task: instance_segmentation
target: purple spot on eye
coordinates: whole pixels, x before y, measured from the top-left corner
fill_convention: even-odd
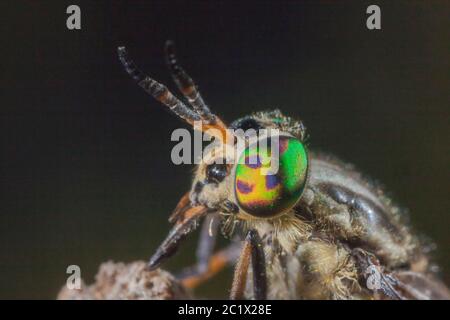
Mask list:
[[[275,188],[279,183],[278,177],[275,175],[267,175],[266,178],[266,188],[269,190]]]
[[[251,208],[258,209],[258,207],[262,207],[267,205],[267,203],[263,201],[257,200],[253,200],[255,201],[251,201],[247,203],[247,206]]]
[[[283,138],[279,140],[279,153],[280,155],[285,152],[288,147],[289,143],[289,140],[287,139],[283,139]]]
[[[261,167],[261,162],[259,156],[255,155],[257,156],[248,156],[245,158],[245,162],[246,166],[247,166],[253,169],[256,169]]]
[[[246,194],[250,193],[253,189],[253,186],[250,185],[240,180],[237,180],[237,188],[240,193]]]

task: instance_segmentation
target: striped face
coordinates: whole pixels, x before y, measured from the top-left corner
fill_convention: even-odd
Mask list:
[[[278,149],[278,161],[278,169],[275,174],[268,173],[264,174],[271,165],[270,160],[272,156],[272,138],[265,138],[261,141],[250,146],[240,155],[239,161],[236,166],[234,188],[237,201],[240,207],[249,214],[258,217],[273,217],[280,214],[293,207],[299,199],[304,189],[306,182],[308,167],[308,161],[307,152],[304,145],[296,138],[285,136],[279,136],[279,143],[274,144]],[[275,151],[274,158],[277,154]]]

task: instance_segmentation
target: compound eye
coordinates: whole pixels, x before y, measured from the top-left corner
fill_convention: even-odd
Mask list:
[[[227,175],[228,174],[227,165],[225,164],[211,164],[206,167],[206,178],[208,182],[218,183],[222,182]]]
[[[263,138],[253,145],[251,145],[240,155],[238,163],[236,166],[234,187],[236,199],[240,207],[247,213],[253,216],[263,218],[270,218],[282,214],[293,207],[301,197],[306,183],[308,170],[308,158],[305,146],[296,138],[285,136]],[[271,148],[276,146],[278,147],[278,156],[275,152],[273,158]],[[270,163],[271,159],[278,162],[278,171],[276,166]],[[266,171],[270,167],[276,170],[273,173]],[[278,139],[278,143],[270,143],[274,139]],[[259,146],[268,146],[262,148]]]

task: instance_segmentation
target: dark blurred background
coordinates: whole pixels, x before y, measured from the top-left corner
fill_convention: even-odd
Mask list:
[[[448,1],[270,2],[241,3],[176,1],[3,1],[1,5],[0,120],[1,154],[0,273],[0,298],[54,298],[66,279],[66,267],[71,264],[80,265],[83,279],[91,283],[100,263],[107,260],[128,261],[148,258],[169,230],[168,216],[180,197],[190,186],[193,166],[175,166],[170,161],[171,131],[185,125],[165,111],[130,80],[117,61],[116,46],[126,45],[139,65],[152,76],[175,89],[163,62],[162,47],[167,38],[176,41],[181,62],[196,80],[209,105],[228,122],[253,111],[278,107],[288,114],[303,119],[309,131],[311,147],[327,151],[355,164],[362,172],[381,181],[396,201],[410,210],[413,227],[437,242],[435,257],[448,284],[450,279],[449,224],[449,108],[450,6]],[[226,297],[230,274],[229,270],[200,288],[198,295],[217,298]],[[173,271],[194,263],[195,235],[165,267]],[[370,31],[366,28],[366,7],[374,2],[382,8],[382,30]],[[69,31],[66,27],[66,6],[77,3],[81,8],[83,30]]]

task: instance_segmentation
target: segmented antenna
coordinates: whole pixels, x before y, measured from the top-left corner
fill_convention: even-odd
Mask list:
[[[125,47],[118,47],[118,55],[120,60],[128,74],[148,93],[167,107],[179,117],[191,124],[195,121],[200,121],[202,120],[201,116],[189,108],[181,101],[172,94],[165,86],[146,75],[138,69],[134,62],[129,58],[128,53]]]
[[[230,132],[228,132],[227,127],[220,118],[211,113],[198,92],[194,83],[190,77],[177,65],[172,45],[169,41],[166,46],[167,58],[168,64],[177,85],[185,97],[188,98],[194,109],[188,107],[168,90],[167,87],[146,75],[138,69],[134,62],[129,57],[125,47],[118,47],[118,55],[120,60],[128,74],[149,94],[166,106],[176,115],[184,120],[195,128],[194,121],[201,121],[202,125],[199,129],[213,136],[223,143],[233,143],[234,139]]]
[[[171,74],[174,81],[181,92],[187,99],[194,109],[206,122],[210,123],[215,121],[215,116],[210,110],[208,106],[207,106],[197,88],[197,87],[192,79],[178,63],[177,61],[174,42],[169,40],[165,45],[165,54],[166,62]]]

